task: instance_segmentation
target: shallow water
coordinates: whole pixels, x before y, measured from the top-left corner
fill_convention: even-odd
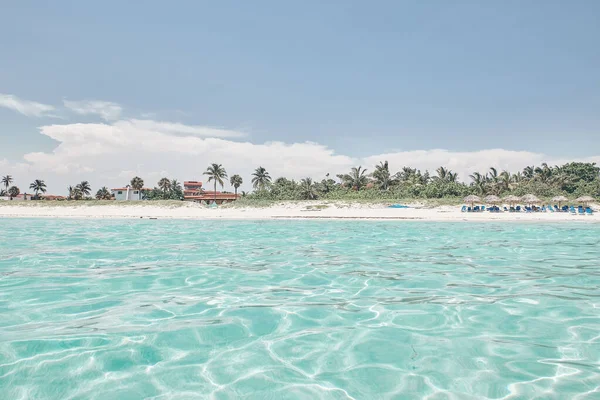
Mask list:
[[[231,221],[33,220],[0,220],[0,397],[4,399],[177,399],[200,398],[231,399],[413,399],[596,399],[600,398],[600,227],[590,225],[484,224],[410,222],[292,221]]]

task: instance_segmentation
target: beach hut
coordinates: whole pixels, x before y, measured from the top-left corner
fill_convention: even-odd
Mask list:
[[[503,201],[507,203],[511,206],[512,206],[520,201],[522,199],[519,197],[514,195],[511,195],[504,197]]]
[[[562,203],[568,201],[568,200],[569,199],[564,196],[556,196],[552,198],[551,201],[555,203],[558,203],[558,207],[560,208]]]
[[[578,198],[575,200],[579,203],[581,203],[587,206],[589,203],[595,201],[595,200],[593,197],[589,196],[582,196]]]
[[[463,199],[465,203],[471,204],[471,208],[473,208],[474,203],[479,202],[481,202],[481,198],[475,195],[469,195]]]
[[[538,204],[541,202],[539,198],[532,194],[528,194],[524,196],[520,199],[525,203],[531,205]]]

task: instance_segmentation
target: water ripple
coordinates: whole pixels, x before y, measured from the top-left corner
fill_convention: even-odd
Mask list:
[[[6,399],[191,399],[394,399],[398,398],[467,399],[600,398],[600,228],[592,225],[493,224],[351,221],[173,221],[3,220],[0,244],[0,391]]]

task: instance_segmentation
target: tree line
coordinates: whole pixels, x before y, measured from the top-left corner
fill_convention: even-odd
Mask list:
[[[351,168],[348,173],[336,175],[334,179],[327,173],[321,181],[315,181],[309,177],[297,181],[283,177],[273,179],[268,171],[262,166],[257,167],[251,175],[252,193],[241,192],[242,197],[271,200],[357,199],[432,198],[463,197],[470,194],[485,195],[491,194],[499,196],[510,194],[521,196],[529,193],[543,198],[558,195],[575,196],[589,195],[600,198],[600,168],[594,163],[571,162],[560,166],[551,166],[545,163],[538,166],[529,166],[515,173],[490,167],[486,172],[476,171],[469,175],[470,182],[461,182],[456,172],[444,167],[437,168],[434,174],[406,166],[392,174],[388,161],[382,161],[370,172],[361,166]],[[130,181],[130,187],[134,190],[142,191],[142,198],[149,200],[183,200],[184,195],[181,183],[175,179],[161,178],[153,189],[144,190],[144,179],[137,176]],[[209,183],[212,183],[216,198],[217,186],[223,188],[227,179],[237,195],[243,181],[242,176],[235,174],[229,177],[222,164],[212,163],[204,173]],[[91,199],[92,190],[88,181],[83,181],[73,186],[68,186],[68,200]],[[0,180],[4,188],[0,190],[0,196],[17,197],[21,190],[13,184],[13,176],[7,175]],[[47,189],[44,180],[37,179],[28,186],[40,199]],[[95,193],[95,199],[110,201],[113,197],[108,187],[102,187]]]

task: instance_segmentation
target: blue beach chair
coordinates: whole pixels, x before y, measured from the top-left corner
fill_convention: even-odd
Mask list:
[[[560,212],[561,211],[557,205],[554,205],[554,210],[558,212]]]
[[[466,212],[467,210],[467,206],[463,205],[461,209],[461,212]]]
[[[589,207],[586,207],[585,212],[587,215],[591,215],[593,214],[593,210]]]

